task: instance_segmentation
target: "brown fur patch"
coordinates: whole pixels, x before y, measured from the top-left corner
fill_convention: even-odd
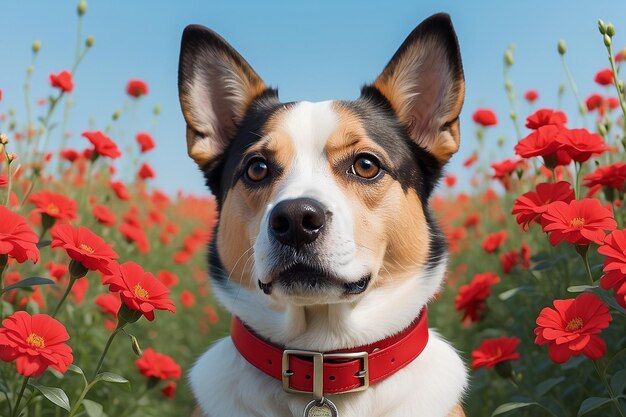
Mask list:
[[[223,204],[222,213],[228,213],[221,216],[217,236],[217,246],[222,263],[232,282],[247,288],[252,288],[256,285],[250,279],[253,263],[253,249],[254,241],[259,232],[262,218],[266,205],[275,197],[277,181],[275,180],[270,186],[257,189],[248,188],[240,181],[230,190]],[[246,155],[256,154],[262,154],[266,156],[271,169],[272,165],[278,163],[285,172],[291,166],[295,151],[293,143],[288,134],[280,127],[285,115],[285,111],[279,111],[269,119],[260,133],[262,138],[246,151]]]
[[[362,259],[366,258],[379,260],[378,264],[373,266],[379,269],[381,277],[374,285],[379,285],[392,277],[408,276],[409,271],[415,271],[415,267],[424,265],[428,256],[429,244],[429,232],[422,205],[414,190],[403,191],[401,185],[392,179],[390,175],[385,175],[376,182],[359,182],[338,171],[337,179],[340,186],[345,190],[354,218],[354,239],[358,249],[358,257]],[[340,161],[351,155],[355,156],[361,152],[371,152],[382,158],[387,166],[394,166],[390,156],[368,136],[359,118],[352,112],[340,103],[334,103],[340,120],[338,127],[329,140],[326,147],[329,163],[332,167],[335,161]]]

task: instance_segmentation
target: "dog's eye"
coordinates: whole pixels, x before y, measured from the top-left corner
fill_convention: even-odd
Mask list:
[[[253,182],[257,182],[261,181],[266,178],[269,172],[269,169],[266,163],[266,161],[260,158],[253,158],[248,164],[246,170],[246,175],[247,179]]]
[[[379,161],[374,157],[370,155],[360,155],[355,161],[351,167],[352,173],[360,177],[367,179],[372,179],[376,177],[379,173],[381,169]]]

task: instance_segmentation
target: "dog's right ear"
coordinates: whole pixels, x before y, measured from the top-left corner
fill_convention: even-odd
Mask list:
[[[220,35],[205,27],[191,24],[183,32],[180,55],[178,79],[179,97],[183,114],[187,124],[187,142],[188,154],[201,167],[205,166],[223,153],[253,100],[267,90],[262,80],[240,54],[235,51]]]

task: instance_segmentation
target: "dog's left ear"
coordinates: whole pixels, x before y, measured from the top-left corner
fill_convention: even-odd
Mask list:
[[[458,150],[460,141],[459,134],[459,116],[464,98],[464,78],[458,42],[450,17],[446,14],[436,14],[423,21],[407,38],[372,85],[389,101],[400,122],[406,127],[412,139],[435,156],[443,165]]]

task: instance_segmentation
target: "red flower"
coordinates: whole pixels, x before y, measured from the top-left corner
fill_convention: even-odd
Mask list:
[[[479,108],[473,113],[472,117],[473,121],[485,127],[492,126],[497,124],[497,117],[494,111],[490,109],[484,108]]]
[[[111,226],[115,225],[116,221],[116,217],[114,213],[105,206],[103,205],[95,205],[92,209],[92,213],[95,219],[101,224],[107,226]]]
[[[172,312],[176,311],[173,301],[168,298],[169,289],[155,278],[153,274],[144,271],[142,267],[133,262],[127,262],[121,265],[110,275],[103,276],[103,285],[110,285],[109,290],[112,292],[120,292],[122,300],[127,307],[140,312],[150,321],[154,320],[154,310],[167,310]]]
[[[107,293],[109,294],[102,294],[98,295],[95,299],[95,304],[101,307],[103,313],[112,315],[116,317],[121,305],[121,300],[118,294]]]
[[[173,381],[169,381],[166,385],[166,386],[161,389],[161,393],[167,398],[172,398],[175,396],[176,392],[176,383]]]
[[[176,379],[180,379],[182,375],[182,371],[180,365],[169,356],[155,351],[151,347],[144,350],[142,357],[135,362],[140,372],[143,376],[165,380],[172,378]]]
[[[536,190],[525,193],[516,199],[513,205],[512,214],[516,216],[516,222],[526,230],[531,222],[535,221],[539,222],[541,216],[546,210],[549,204],[555,201],[561,201],[568,203],[575,199],[575,194],[571,187],[570,183],[563,181],[555,183],[542,183],[537,185]]]
[[[73,163],[75,161],[80,157],[80,155],[76,150],[72,149],[65,149],[61,151],[59,155],[60,157],[61,158]]]
[[[626,230],[615,230],[606,237],[603,245],[599,247],[598,252],[606,257],[604,264],[603,270],[605,274],[600,280],[600,284],[602,288],[607,289],[613,288],[617,301],[622,307],[626,308]]]
[[[195,298],[191,291],[187,290],[183,290],[180,295],[180,301],[182,305],[189,308],[192,307],[195,303]]]
[[[539,345],[549,344],[548,348],[550,359],[556,363],[565,363],[573,356],[584,355],[594,360],[602,357],[606,351],[606,345],[604,341],[598,334],[603,329],[607,327],[612,319],[608,308],[596,295],[589,293],[583,293],[574,299],[560,300],[554,300],[554,309],[547,307],[542,310],[536,321],[537,327],[534,332],[536,336],[535,343]]]
[[[519,159],[506,159],[500,162],[492,163],[491,166],[495,172],[492,178],[500,180],[505,189],[508,190],[510,189],[510,176],[514,173],[519,172],[523,172],[527,166],[523,160]]]
[[[169,288],[178,284],[179,283],[179,279],[177,275],[169,271],[163,270],[162,270],[157,273],[157,279],[163,283],[163,284]]]
[[[525,126],[530,129],[537,129],[543,126],[548,125],[557,125],[562,126],[566,124],[567,120],[567,116],[562,112],[544,108],[536,111],[531,115],[527,117]]]
[[[602,107],[604,101],[602,96],[600,94],[594,93],[587,97],[585,101],[586,106],[589,112],[594,110]]]
[[[148,85],[144,81],[137,79],[132,79],[127,83],[126,90],[127,94],[134,98],[138,98],[144,95],[148,95]]]
[[[446,186],[451,188],[455,186],[457,182],[457,178],[453,175],[451,174],[447,174],[446,176],[445,174],[444,180],[446,184]]]
[[[511,250],[501,254],[500,257],[501,268],[503,273],[506,274],[510,273],[513,268],[517,265],[519,255],[515,249]]]
[[[593,172],[584,176],[583,178],[585,186],[591,188],[596,186],[607,187],[622,191],[626,190],[626,163],[620,162],[616,162],[616,163],[606,166],[599,167]]]
[[[46,262],[46,268],[50,276],[54,278],[57,282],[61,281],[64,277],[69,271],[68,265],[60,264],[56,263],[52,261]]]
[[[478,154],[475,152],[463,162],[463,166],[465,167],[469,167],[473,165],[478,159]]]
[[[536,90],[532,89],[527,91],[526,91],[524,95],[524,99],[531,103],[535,102],[539,97],[539,93]]]
[[[120,200],[126,201],[130,200],[130,195],[126,187],[123,182],[117,181],[111,181],[109,184],[110,187],[116,195]]]
[[[476,274],[469,284],[461,286],[455,299],[455,309],[458,311],[464,310],[462,321],[468,319],[472,322],[478,321],[486,309],[485,301],[491,293],[491,287],[501,281],[496,274],[489,272]]]
[[[59,221],[72,221],[78,216],[76,215],[77,203],[71,199],[62,194],[46,191],[39,191],[41,192],[34,193],[29,197],[29,201],[37,206],[34,211],[51,217]]]
[[[515,146],[515,153],[524,158],[528,158],[536,156],[540,156],[544,158],[544,162],[548,167],[552,168],[558,165],[568,165],[571,161],[571,157],[567,153],[563,151],[563,144],[556,139],[566,134],[566,129],[561,125],[548,124],[550,125],[540,126],[530,134],[518,142]]]
[[[611,211],[602,205],[599,200],[586,198],[579,200],[573,200],[568,203],[561,201],[557,201],[549,204],[541,219],[541,223],[544,231],[550,233],[550,243],[554,246],[564,240],[570,243],[580,245],[587,245],[591,242],[602,244],[605,237],[605,231],[614,230],[617,226]]]
[[[508,239],[508,235],[505,229],[501,231],[489,234],[484,240],[482,246],[483,250],[488,253],[493,253]]]
[[[3,206],[0,206],[0,255],[8,255],[16,259],[17,262],[22,263],[29,259],[36,263],[39,259],[39,251],[37,247],[38,238],[34,231],[27,225],[24,218]]]
[[[72,349],[65,343],[70,337],[62,324],[48,315],[40,314],[31,315],[24,311],[19,311],[3,320],[0,330],[0,359],[6,362],[16,361],[17,372],[28,377],[37,377],[49,367],[64,373],[73,360]]]
[[[85,131],[81,135],[89,140],[94,146],[94,151],[99,155],[113,159],[115,159],[121,156],[121,153],[116,144],[107,136],[103,132],[99,131]]]
[[[600,135],[591,133],[585,129],[564,129],[564,135],[558,135],[556,138],[557,142],[562,145],[562,150],[566,152],[572,160],[579,162],[585,162],[593,155],[601,154],[608,149]]]
[[[510,360],[517,360],[521,356],[515,350],[521,341],[518,337],[500,337],[499,338],[487,339],[483,340],[479,347],[471,352],[472,360],[471,368],[476,369],[482,367],[490,368],[493,367],[499,363]]]
[[[148,163],[144,162],[141,166],[138,172],[138,175],[140,179],[144,180],[154,178],[156,177],[156,173]]]
[[[49,79],[51,86],[59,89],[63,92],[69,93],[73,90],[74,86],[72,78],[72,74],[68,71],[63,71],[57,74],[49,74]]]
[[[130,242],[134,242],[136,245],[139,252],[143,254],[150,252],[150,244],[148,240],[147,236],[142,228],[128,223],[122,223],[119,228],[120,233]]]
[[[66,223],[61,225],[55,225],[50,232],[52,239],[52,248],[61,247],[66,250],[70,258],[79,263],[89,270],[97,270],[105,274],[110,274],[113,266],[114,260],[118,258],[117,253],[99,236],[82,226],[76,228]]]
[[[136,135],[136,140],[140,147],[141,152],[144,153],[149,151],[155,148],[155,143],[152,137],[149,133],[143,132],[141,132]]]
[[[597,72],[594,78],[594,81],[600,85],[605,86],[613,84],[613,72],[610,68],[606,68]]]

